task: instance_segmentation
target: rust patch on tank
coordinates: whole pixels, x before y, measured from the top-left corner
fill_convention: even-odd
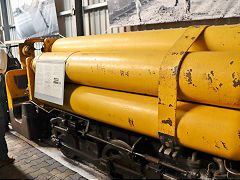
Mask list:
[[[158,104],[161,104],[161,98],[158,98]]]
[[[148,69],[149,74],[152,75],[152,74],[155,75],[156,74],[155,71],[150,71],[152,70]]]
[[[239,129],[238,134],[239,140],[240,138],[240,131]]]
[[[148,69],[149,74],[151,75],[151,71],[152,70]]]
[[[121,77],[122,76],[124,76],[124,71],[120,70]]]
[[[191,72],[192,74],[192,69],[187,70],[187,73],[185,74],[187,79],[188,84],[192,84],[192,76]]]
[[[213,71],[209,72],[213,75],[211,76],[214,76],[214,72]]]
[[[130,127],[134,127],[134,123],[133,119],[129,118],[128,119],[128,120]]]
[[[120,70],[120,72],[121,76],[125,76],[129,77],[129,71],[126,71],[126,72],[122,70]]]
[[[222,144],[225,149],[228,150],[228,148],[226,146],[226,142],[225,144],[222,140],[221,142]]]
[[[184,74],[186,80],[188,84],[192,84],[194,87],[198,87],[194,84],[193,85],[192,78],[192,69],[187,70],[187,73]]]
[[[166,79],[166,77],[164,76],[160,76],[160,79]],[[159,82],[160,82],[160,81],[159,80]],[[160,85],[160,84],[159,83],[159,85]]]
[[[233,61],[231,61],[230,64],[231,65],[235,62]]]
[[[106,72],[104,65],[100,64],[97,64],[96,67],[97,70],[103,72],[105,75],[105,70]]]
[[[234,79],[233,82],[233,87],[235,87],[235,88],[239,86],[240,86],[240,80],[238,79],[239,80]]]
[[[207,79],[210,83],[211,85],[213,82],[213,77],[211,76],[214,76],[214,72],[212,70],[211,72],[207,74]]]
[[[158,98],[158,104],[165,105],[167,104],[163,103],[162,102],[161,98]]]
[[[216,92],[220,89],[217,87],[212,87],[212,89]]]
[[[171,126],[172,126],[172,121],[169,117],[167,120],[162,120],[163,125],[164,124],[167,124]]]
[[[180,55],[182,55],[186,52],[182,51],[181,50]]]
[[[215,76],[215,75],[214,71],[210,71],[210,73],[206,74],[208,73],[204,73],[203,75],[205,79],[205,76],[207,81],[208,79],[208,84],[209,88],[215,91],[216,92],[220,91],[219,90],[223,85]]]
[[[238,72],[234,72],[232,75],[233,81],[232,80],[233,84],[233,87],[237,88],[239,86],[240,88],[240,74]]]
[[[210,82],[211,84],[213,81],[211,75],[212,74],[208,74],[208,79]]]
[[[197,37],[193,37],[191,39],[193,40]]]
[[[190,36],[185,36],[185,38],[188,38]]]
[[[215,139],[215,147],[219,149],[221,148],[219,147],[217,141]]]

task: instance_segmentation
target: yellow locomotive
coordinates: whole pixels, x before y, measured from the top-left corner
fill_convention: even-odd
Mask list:
[[[6,76],[6,82],[10,116],[14,128],[29,138],[38,138],[51,135],[52,139],[65,155],[72,158],[86,159],[107,172],[113,177],[122,178],[229,178],[240,177],[240,113],[240,25],[229,25],[227,26],[197,26],[186,28],[137,32],[56,39],[29,39],[19,45],[19,51],[23,69],[10,71]],[[44,52],[35,57],[34,52],[34,43],[44,41]]]

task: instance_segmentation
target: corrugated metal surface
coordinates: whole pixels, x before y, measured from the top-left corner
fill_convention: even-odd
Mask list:
[[[83,16],[84,20],[84,34],[87,35],[106,34],[114,33],[125,32],[126,30],[127,29],[123,27],[117,28],[110,28],[109,23],[108,15],[108,11],[107,8],[98,8],[100,9],[95,9],[87,11],[85,11]],[[83,6],[86,6],[100,3],[107,2],[107,0],[82,0]]]
[[[59,13],[63,11],[72,10],[75,8],[75,1],[73,0],[55,0],[56,8],[58,16],[58,21],[60,34],[65,37],[72,37],[77,35],[76,26],[76,18],[74,14],[73,15],[69,15],[59,16]]]
[[[191,21],[189,22],[186,21],[182,22],[177,22],[169,23],[157,24],[145,25],[128,27],[110,28],[109,24],[108,13],[107,7],[103,9],[97,9],[85,12],[84,15],[84,29],[85,35],[103,34],[110,33],[116,33],[130,31],[139,31],[157,29],[165,29],[172,28],[187,27],[193,25],[200,25],[204,24],[211,25],[235,24],[240,24],[240,18],[235,17],[233,18],[219,19]],[[82,0],[84,6],[86,6],[102,2],[106,2],[106,0]]]

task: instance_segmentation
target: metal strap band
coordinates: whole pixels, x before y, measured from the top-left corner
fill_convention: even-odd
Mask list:
[[[181,64],[187,52],[192,45],[201,34],[208,26],[191,26],[185,31],[181,37],[177,40],[173,46],[167,53],[160,67],[159,74],[158,97],[158,132],[164,134],[176,137],[176,117],[177,101],[178,79]]]

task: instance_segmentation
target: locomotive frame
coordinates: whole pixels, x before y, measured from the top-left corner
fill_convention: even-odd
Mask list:
[[[27,70],[18,70],[10,71],[6,77],[10,117],[14,128],[30,139],[36,139],[50,137],[57,147],[68,157],[80,160],[85,159],[91,162],[114,178],[155,178],[174,179],[185,178],[194,179],[198,178],[203,179],[211,179],[240,178],[239,168],[240,166],[239,162],[231,161],[177,145],[173,143],[172,136],[164,135],[160,134],[160,139],[156,139],[140,134],[119,128],[81,116],[48,106],[44,105],[33,97],[33,92],[34,74],[30,66],[31,61],[34,57],[34,42],[45,42],[45,52],[47,52],[56,39],[47,39],[45,40],[39,39],[37,40],[27,40],[19,45],[20,57],[23,66]],[[132,123],[130,119],[128,123]],[[25,90],[28,86],[28,91]]]

